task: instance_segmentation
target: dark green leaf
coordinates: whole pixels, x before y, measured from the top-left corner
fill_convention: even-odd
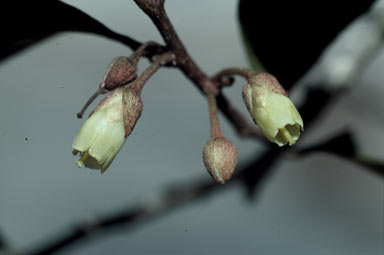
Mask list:
[[[334,39],[337,34],[341,31],[352,21],[361,14],[368,10],[374,0],[365,0],[349,1],[345,0],[335,1],[308,1],[304,2],[300,1],[268,0],[263,1],[249,0],[240,0],[239,11],[239,17],[245,39],[249,42],[249,48],[255,54],[266,70],[275,75],[285,88],[290,88],[314,63],[328,44]]]
[[[132,48],[136,48],[141,44],[130,38],[114,32],[95,19],[83,12],[71,6],[59,1],[52,1],[8,1],[8,3],[3,3],[1,8],[3,13],[0,17],[2,37],[0,43],[0,60],[1,60],[21,50],[36,43],[45,38],[59,32],[68,31],[73,31],[93,33],[122,42]]]

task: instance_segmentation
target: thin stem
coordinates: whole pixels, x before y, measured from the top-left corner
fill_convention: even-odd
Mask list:
[[[167,52],[159,56],[156,56],[153,63],[146,69],[142,72],[142,73],[135,81],[131,86],[131,88],[135,89],[138,93],[141,93],[143,87],[148,80],[155,72],[159,70],[160,67],[167,64],[175,59],[175,55],[171,52]]]
[[[217,81],[215,82],[221,83],[224,78],[227,78],[234,75],[238,75],[243,77],[249,81],[249,79],[257,73],[253,70],[242,68],[228,68],[221,71],[215,75],[213,76],[212,80]]]
[[[77,113],[77,118],[81,119],[86,110],[93,101],[101,94],[105,93],[105,90],[102,89],[98,89],[87,101],[79,113]]]
[[[234,77],[230,76],[224,77],[220,77],[219,79],[214,76],[210,79],[215,82],[216,87],[220,90],[221,88],[229,86],[233,84],[235,80]]]
[[[162,46],[157,43],[152,41],[150,41],[143,44],[135,50],[135,51],[129,58],[134,66],[137,66],[138,62],[139,62],[140,58],[148,53],[148,49],[152,47],[160,48]]]
[[[267,141],[264,136],[261,132],[255,125],[251,125],[247,120],[226,98],[222,93],[219,93],[217,97],[216,98],[218,107],[227,118],[229,121],[233,126],[237,132],[239,136],[244,137],[248,137],[255,138],[260,141],[265,142]]]
[[[221,131],[219,123],[217,108],[217,103],[215,95],[211,94],[208,94],[207,97],[209,109],[210,117],[210,123],[211,129],[210,127],[211,134],[211,138],[214,139],[223,137],[222,131]]]
[[[103,35],[110,38],[120,42],[135,51],[140,47],[143,43],[127,36],[116,33],[112,31],[108,30]],[[145,51],[142,56],[146,57],[150,60],[154,55],[161,54],[167,51],[167,49],[163,46],[159,44],[155,45],[154,45]]]
[[[284,89],[274,76],[265,72],[257,72],[251,69],[239,68],[234,67],[236,68],[228,68],[223,70],[218,73],[212,78],[216,83],[217,86],[222,86],[221,83],[226,81],[227,79],[228,81],[228,76],[238,75],[243,77],[248,80],[247,81],[248,83],[253,84],[257,83],[257,80],[261,79],[269,82],[262,82],[265,84],[272,90],[278,93],[283,95],[288,96],[288,92]],[[259,75],[258,79],[256,77]]]
[[[190,56],[182,43],[168,17],[164,8],[164,0],[135,0],[136,4],[149,16],[155,25],[162,36],[168,47],[171,51],[175,53],[176,59],[176,64],[185,75],[194,82],[202,92],[206,94],[213,93],[217,94],[218,91],[214,83],[198,66]]]

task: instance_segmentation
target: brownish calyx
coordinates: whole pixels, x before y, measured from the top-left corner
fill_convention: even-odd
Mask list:
[[[100,86],[101,89],[105,89],[109,91],[113,90],[119,87],[121,87],[127,84],[135,79],[137,75],[137,69],[135,64],[127,57],[118,57],[114,59],[108,68],[105,76]]]
[[[125,139],[129,136],[141,115],[143,108],[143,104],[141,98],[140,93],[136,91],[136,90],[129,87],[125,88],[124,87],[123,99],[122,97],[123,103],[123,116],[125,132]]]
[[[252,85],[263,87],[265,87],[279,94],[286,96],[288,96],[288,93],[282,86],[274,76],[268,73],[264,72],[260,72],[253,75],[248,78],[248,82]]]

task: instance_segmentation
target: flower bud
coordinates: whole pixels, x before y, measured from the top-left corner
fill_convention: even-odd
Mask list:
[[[299,113],[293,103],[288,97],[286,92],[274,76],[267,73],[258,73],[249,79],[249,81],[243,87],[243,99],[254,121],[259,127],[261,131],[268,140],[282,146],[288,143],[291,147],[299,139],[300,133],[303,129],[303,121]]]
[[[101,169],[102,174],[107,169],[123,145],[127,136],[126,126],[130,126],[129,133],[130,133],[141,113],[142,107],[141,100],[133,96],[130,88],[118,88],[110,93],[96,108],[85,123],[78,134],[75,138],[72,146],[74,155],[80,152],[80,159],[76,162],[79,167],[85,166],[94,169]],[[136,102],[130,103],[125,101],[135,98]],[[132,124],[126,124],[128,121],[125,116],[129,116],[129,120]],[[128,98],[125,94],[129,94]],[[128,113],[133,111],[133,114]],[[137,117],[135,120],[133,116]]]
[[[121,56],[114,59],[112,61],[108,68],[103,80],[101,84],[100,83],[100,88],[110,91],[117,88],[127,84],[135,79],[137,75],[137,69],[135,65],[131,61],[129,58]]]
[[[230,142],[224,138],[218,138],[214,139],[210,139],[204,147],[203,150],[203,160],[209,174],[214,178],[216,182],[223,184],[230,179],[235,169],[237,162],[237,150],[235,146]]]

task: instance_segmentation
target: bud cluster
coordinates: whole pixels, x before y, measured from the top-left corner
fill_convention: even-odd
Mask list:
[[[100,86],[100,91],[111,91],[91,114],[73,141],[73,154],[80,153],[80,159],[76,162],[79,167],[84,166],[95,169],[101,169],[102,173],[107,169],[122,147],[126,139],[130,134],[141,114],[143,107],[141,96],[141,87],[137,84],[138,80],[143,84],[162,64],[157,63],[144,71],[134,85],[127,87],[122,86],[136,79],[137,73],[136,63],[132,58],[118,57],[112,61]],[[303,130],[303,122],[300,115],[284,89],[279,83],[276,78],[267,73],[256,73],[250,70],[228,69],[238,74],[240,73],[247,78],[247,82],[243,87],[242,91],[243,99],[252,118],[266,138],[280,146],[295,144]],[[203,161],[208,172],[216,182],[223,184],[229,180],[233,174],[237,163],[237,150],[234,144],[224,138],[220,129],[217,110],[216,94],[212,92],[207,92],[207,97],[210,110],[211,130],[211,138],[203,148]]]

